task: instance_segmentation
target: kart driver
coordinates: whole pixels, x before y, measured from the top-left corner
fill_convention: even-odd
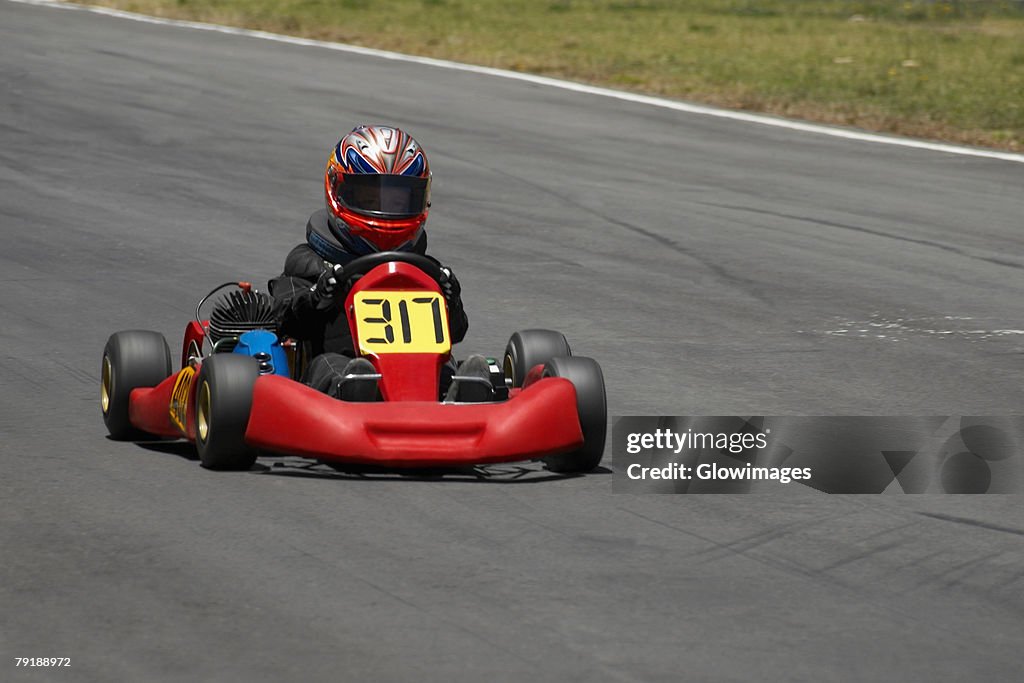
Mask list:
[[[344,309],[344,266],[357,257],[379,251],[408,251],[425,255],[428,240],[424,228],[430,205],[431,175],[426,155],[415,139],[395,126],[358,126],[340,140],[330,154],[325,172],[326,208],[313,212],[306,225],[306,242],[293,248],[286,258],[283,274],[269,282],[279,333],[309,343],[311,361],[301,381],[322,392],[343,400],[368,401],[376,399],[376,383],[368,381],[351,381],[351,376],[376,373],[370,361],[356,357]],[[449,327],[453,344],[462,341],[468,329],[468,320],[463,307],[460,284],[451,269],[443,266],[440,285],[449,310]],[[443,368],[442,387],[449,382],[454,369],[450,365]]]

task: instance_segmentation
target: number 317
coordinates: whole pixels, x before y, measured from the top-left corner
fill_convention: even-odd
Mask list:
[[[395,336],[391,301],[387,299],[372,299],[368,298],[363,302],[368,305],[379,305],[381,309],[381,316],[363,318],[363,322],[374,324],[384,324],[383,337],[375,337],[367,339],[367,343],[390,344],[395,342]],[[433,325],[434,341],[439,344],[444,342],[444,328],[441,315],[440,297],[416,297],[411,299],[412,304],[429,305]],[[403,298],[397,304],[402,343],[407,344],[412,343],[412,326],[410,322],[409,300]]]

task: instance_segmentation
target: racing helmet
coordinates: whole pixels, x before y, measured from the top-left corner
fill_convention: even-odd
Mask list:
[[[380,251],[412,249],[422,232],[429,211],[431,176],[426,156],[418,142],[407,133],[396,127],[377,125],[356,126],[339,141],[329,157],[325,173],[325,191],[329,225],[334,236],[351,252],[359,255]]]

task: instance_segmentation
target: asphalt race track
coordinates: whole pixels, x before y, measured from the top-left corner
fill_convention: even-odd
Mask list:
[[[98,406],[100,354],[108,334],[122,328],[163,331],[175,351],[198,296],[227,279],[275,276],[322,198],[321,173],[331,144],[357,122],[392,122],[409,129],[428,149],[435,177],[430,244],[460,274],[472,328],[462,350],[499,354],[512,330],[535,326],[562,329],[578,354],[595,356],[606,370],[611,414],[945,414],[996,415],[1022,412],[1024,354],[1024,165],[836,139],[685,114],[485,76],[71,11],[0,2],[0,468],[0,680],[339,681],[1019,680],[1024,642],[1024,511],[1018,496],[613,496],[610,472],[560,479],[531,464],[442,479],[344,476],[288,458],[247,473],[205,472],[185,447],[108,441]],[[69,657],[72,669],[16,669],[15,657]]]

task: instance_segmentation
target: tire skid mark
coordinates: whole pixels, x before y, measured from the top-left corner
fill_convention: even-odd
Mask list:
[[[665,236],[637,225],[610,215],[553,190],[549,186],[536,183],[524,178],[473,160],[463,159],[452,156],[457,160],[507,178],[555,198],[563,203],[610,224],[651,240],[693,261],[710,272],[724,282],[738,289],[746,295],[773,309],[778,303],[762,292],[763,286],[759,283],[730,272],[711,258],[705,257]]]
[[[1019,536],[1024,536],[1024,530],[989,523],[982,521],[939,513],[923,512],[916,512],[916,514],[926,517],[943,521],[966,525],[998,532],[1011,534]]]
[[[1024,264],[999,257],[974,254],[963,248],[948,244],[931,240],[903,236],[855,225],[811,217],[785,213],[746,206],[701,202],[697,202],[704,205],[720,208],[804,222],[812,224],[848,230],[885,238],[938,249],[976,260],[1016,269],[1024,270]]]
[[[867,559],[883,553],[887,551],[905,546],[904,538],[878,545],[874,545],[859,552],[826,565],[819,568],[818,572],[827,573],[840,567]]]
[[[830,575],[821,574],[798,563],[774,556],[769,553],[756,554],[751,552],[749,548],[735,548],[733,543],[723,543],[696,533],[653,518],[626,508],[618,507],[619,510],[638,517],[652,523],[701,540],[716,547],[693,554],[694,556],[718,550],[723,551],[726,556],[736,556],[778,570],[784,574],[795,574],[828,588],[839,587],[850,591],[857,592],[859,587],[855,584],[850,584]],[[803,522],[795,522],[786,526],[793,526],[803,524]],[[723,559],[719,556],[716,560]]]

